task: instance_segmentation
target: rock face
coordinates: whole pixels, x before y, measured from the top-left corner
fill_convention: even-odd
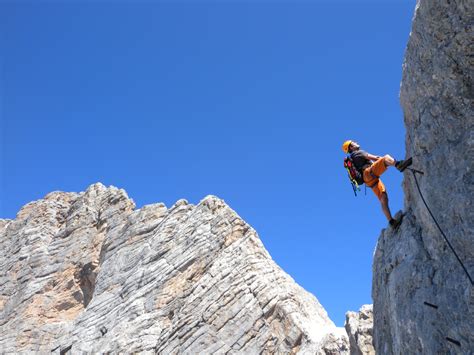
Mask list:
[[[400,93],[406,128],[406,151],[414,160],[414,167],[426,173],[417,177],[421,191],[430,209],[470,275],[474,278],[474,169],[474,101],[473,80],[474,56],[473,37],[474,1],[459,1],[419,0],[417,6],[403,67],[403,79]],[[377,353],[385,354],[469,354],[474,348],[474,297],[473,285],[441,234],[423,202],[411,172],[406,171],[404,182],[406,216],[397,233],[390,229],[383,231],[379,239],[373,262],[374,342]]]
[[[220,199],[209,195],[196,206],[181,200],[169,209],[162,204],[148,205],[138,210],[122,189],[95,184],[82,193],[55,192],[22,208],[15,220],[0,220],[0,265],[2,272],[0,280],[0,349],[5,352],[34,351],[61,353],[96,352],[145,352],[165,354],[178,353],[289,353],[348,354],[348,340],[343,329],[336,328],[317,299],[299,286],[273,262],[254,230]]]
[[[349,338],[350,346],[350,355],[375,355],[375,350],[373,344],[373,337],[372,333],[373,325],[373,305],[363,305],[358,312],[347,312],[346,317],[345,328]]]

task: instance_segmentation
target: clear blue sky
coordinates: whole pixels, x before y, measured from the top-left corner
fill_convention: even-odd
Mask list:
[[[342,165],[341,143],[348,138],[358,140],[366,150],[379,155],[387,153],[404,158],[405,134],[398,95],[404,54],[416,1],[373,1],[299,1],[145,2],[0,2],[1,64],[0,80],[1,160],[0,218],[13,218],[21,206],[54,190],[82,191],[95,181],[124,188],[139,206],[162,201],[169,206],[182,197],[194,204],[210,193],[221,197],[257,231],[275,261],[299,283],[318,298],[337,325],[343,326],[346,310],[357,310],[363,303],[371,303],[371,258],[381,229],[387,227],[378,202],[370,190],[355,199]],[[384,175],[394,213],[403,207],[402,176],[394,168]]]

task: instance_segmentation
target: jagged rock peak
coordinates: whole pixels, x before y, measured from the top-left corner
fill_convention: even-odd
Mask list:
[[[350,355],[375,355],[375,350],[373,344],[373,338],[372,334],[373,330],[373,305],[363,305],[358,312],[354,312],[350,311],[346,313],[346,317],[345,328],[349,338],[350,346]]]
[[[474,348],[474,296],[473,285],[436,225],[423,201],[423,197],[436,220],[470,275],[474,276],[474,210],[473,206],[474,184],[474,122],[473,67],[472,52],[474,1],[455,1],[419,0],[416,7],[409,42],[406,50],[400,96],[406,128],[406,156],[412,156],[415,168],[425,172],[414,177],[410,171],[405,172],[404,186],[406,215],[398,231],[384,230],[379,239],[373,261],[374,342],[377,353],[388,354],[420,353],[427,354],[469,354]]]
[[[335,327],[316,298],[300,287],[274,263],[254,230],[217,196],[207,196],[195,206],[181,199],[168,209],[162,202],[137,209],[124,190],[95,183],[82,193],[55,192],[22,208],[15,220],[0,224],[0,246],[5,252],[0,255],[0,265],[5,272],[0,278],[0,348],[6,352],[28,351],[61,353],[92,352],[209,353],[239,352],[244,353],[291,353],[338,354],[348,353],[348,341],[343,329]]]

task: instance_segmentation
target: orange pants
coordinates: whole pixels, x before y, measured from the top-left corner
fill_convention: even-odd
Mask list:
[[[370,167],[366,168],[363,172],[363,176],[364,182],[367,186],[371,188],[380,201],[382,194],[386,192],[385,186],[379,177],[387,170],[387,166],[385,165],[384,158],[380,158],[374,162]]]

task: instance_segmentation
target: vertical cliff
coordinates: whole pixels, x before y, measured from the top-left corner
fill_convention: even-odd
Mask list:
[[[403,76],[400,95],[406,128],[406,154],[414,158],[414,167],[426,173],[417,177],[421,192],[439,225],[454,248],[470,276],[474,278],[474,163],[474,92],[473,88],[474,64],[474,2],[465,0],[418,0],[403,66]],[[382,232],[377,245],[373,265],[374,337],[376,352],[383,354],[403,354],[412,353],[435,354],[469,354],[474,348],[474,295],[473,286],[462,266],[447,244],[423,202],[412,173],[407,170],[404,181],[406,215],[403,223],[396,233],[389,229]]]
[[[166,354],[177,353],[197,354],[202,353],[286,353],[341,354],[348,353],[348,341],[343,329],[336,328],[317,299],[299,286],[275,264],[263,246],[255,231],[219,198],[208,196],[195,206],[182,199],[169,209],[162,204],[147,205],[138,210],[123,190],[96,184],[81,193],[55,192],[22,208],[15,220],[0,220],[0,265],[2,272],[0,279],[0,350],[11,353],[23,351],[60,353],[97,352],[142,352]]]

